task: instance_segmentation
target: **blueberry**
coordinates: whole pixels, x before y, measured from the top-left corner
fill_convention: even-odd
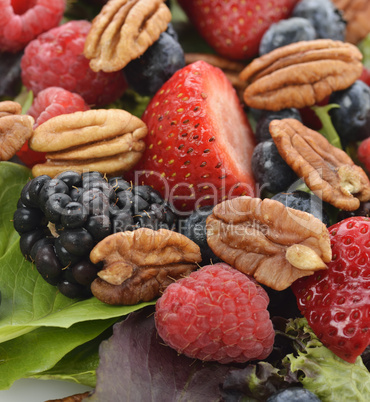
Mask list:
[[[287,109],[283,109],[279,111],[263,111],[263,112],[257,122],[255,131],[255,135],[257,143],[272,139],[269,129],[269,125],[271,121],[276,119],[281,120],[281,119],[290,118],[295,119],[301,121],[301,117],[300,113],[298,109],[292,108]]]
[[[252,168],[255,180],[259,185],[261,190],[265,190],[271,193],[277,193],[286,190],[293,182],[297,180],[297,177],[295,173],[283,159],[280,155],[273,140],[273,139],[259,143],[255,148],[252,157]]]
[[[202,261],[200,265],[207,265],[212,263],[216,263],[221,261],[213,252],[208,245],[207,241],[206,228],[206,220],[208,216],[212,213],[213,206],[203,206],[193,211],[191,215],[184,219],[179,222],[179,232],[181,233],[197,244],[200,248],[202,257]]]
[[[153,96],[170,77],[178,70],[185,66],[185,61],[184,52],[180,44],[170,34],[163,32],[155,43],[148,48],[142,56],[130,62],[123,70],[127,81],[132,88],[141,95]]]
[[[309,213],[313,215],[324,223],[328,226],[330,225],[329,217],[327,213],[324,209],[324,205],[322,200],[320,198],[313,194],[298,190],[291,192],[283,192],[276,194],[271,198],[282,203],[286,206],[295,209]]]
[[[308,19],[316,30],[317,38],[326,38],[336,40],[344,41],[345,39],[346,24],[342,17],[341,13],[334,5],[331,0],[300,0],[295,7],[292,13],[292,17],[299,17]]]
[[[314,394],[308,390],[304,388],[296,387],[292,387],[282,390],[281,390],[269,397],[265,402],[288,402],[286,401],[293,402],[320,402],[320,399]]]
[[[293,43],[301,41],[307,41],[316,39],[316,31],[310,21],[304,18],[297,17],[293,17],[288,19],[279,21],[279,22],[272,24],[262,37],[259,48],[259,54],[263,55],[270,52],[275,49]]]
[[[358,80],[348,88],[344,90],[333,92],[329,99],[329,103],[339,104],[340,108],[334,108],[329,111],[334,126],[341,140],[343,146],[345,146],[349,143],[363,140],[370,136],[370,87],[365,83],[359,80]]]

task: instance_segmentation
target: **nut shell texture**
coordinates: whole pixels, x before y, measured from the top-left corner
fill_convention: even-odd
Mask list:
[[[159,334],[166,343],[177,351],[190,357],[208,361],[217,361],[221,363],[240,362],[266,358],[271,352],[274,340],[274,332],[267,308],[269,301],[267,294],[252,278],[245,275],[225,264],[209,265],[170,285],[156,304],[155,322]]]

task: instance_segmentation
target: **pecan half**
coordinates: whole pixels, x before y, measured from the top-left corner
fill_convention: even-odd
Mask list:
[[[215,206],[212,213],[207,219],[206,223],[208,244],[215,254],[224,261],[245,274],[252,275],[259,282],[276,290],[282,290],[290,286],[296,279],[313,274],[317,270],[326,269],[326,263],[331,260],[331,252],[329,232],[324,224],[312,215],[301,211],[285,207],[282,203],[274,200],[253,198],[244,196],[225,201]]]
[[[143,140],[147,133],[147,128],[144,122],[140,119],[123,110],[113,109],[103,109],[99,110],[91,110],[60,115],[50,119],[36,128],[29,144],[31,149],[41,152],[46,152],[46,163],[36,165],[31,169],[34,176],[46,174],[52,177],[65,170],[74,170],[78,171],[91,170],[96,170],[108,175],[119,174],[133,167],[140,159],[145,149],[145,144]]]
[[[244,93],[244,101],[248,106],[259,109],[278,110],[285,108],[302,108],[306,106],[311,106],[327,97],[333,92],[347,88],[359,78],[362,72],[362,55],[358,48],[352,44],[326,39],[297,42],[274,50],[252,61],[240,74],[240,78],[249,84]]]
[[[97,72],[101,70],[108,72],[118,71],[125,67],[130,61],[140,56],[159,38],[160,34],[166,30],[172,16],[170,11],[164,3],[164,0],[110,0],[102,9],[92,22],[92,26],[85,41],[84,54],[86,58],[90,59],[90,66],[93,71]]]
[[[359,209],[360,201],[370,201],[370,183],[368,177],[361,167],[357,166],[345,152],[330,144],[324,136],[317,132],[306,127],[296,119],[283,119],[281,120],[274,120],[270,123],[269,130],[281,156],[299,177],[303,178],[306,184],[318,197],[340,209],[349,210]]]
[[[347,23],[346,30],[346,41],[351,43],[356,44],[360,41],[365,38],[370,31],[370,26],[369,22],[370,18],[370,4],[369,0],[332,0],[334,4],[337,8],[343,12],[343,16]]]
[[[0,161],[6,161],[12,158],[16,153],[31,136],[33,132],[34,119],[30,116],[17,114],[20,112],[17,102],[0,102]]]
[[[10,115],[17,115],[21,114],[22,110],[22,106],[17,102],[11,101],[2,101],[4,102],[0,102],[0,117],[2,117]]]
[[[104,261],[104,267],[98,274],[99,278],[95,279],[91,286],[92,294],[105,303],[117,305],[132,305],[140,302],[150,301],[159,296],[168,285],[181,277],[186,276],[198,268],[197,264],[202,260],[199,246],[182,234],[165,229],[156,231],[146,228],[141,228],[134,231],[119,232],[105,238],[94,247],[90,254],[90,258],[93,263]]]

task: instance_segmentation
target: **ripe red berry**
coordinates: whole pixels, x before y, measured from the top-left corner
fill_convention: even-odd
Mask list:
[[[70,92],[62,88],[56,87],[48,87],[38,94],[27,113],[32,116],[35,120],[34,128],[51,118],[61,114],[66,114],[90,109],[81,96],[75,93]],[[17,152],[17,155],[29,168],[38,163],[43,163],[45,160],[45,153],[33,151],[28,146],[28,141],[23,146],[20,151]]]
[[[118,99],[126,89],[127,84],[121,71],[110,73],[101,72],[95,73],[89,68],[89,60],[83,56],[84,43],[91,26],[88,21],[78,21],[74,20],[46,32],[28,44],[21,61],[22,77],[23,84],[36,95],[42,90],[51,86],[57,86],[79,94],[84,98],[85,102],[91,106],[104,106]]]
[[[81,96],[59,87],[48,87],[38,94],[27,113],[35,118],[35,127],[36,127],[52,117],[62,114],[67,114],[79,111],[84,111],[90,109]]]
[[[179,0],[179,3],[187,14],[190,20],[201,35],[217,53],[228,58],[235,59],[245,59],[256,56],[258,52],[259,44],[265,31],[269,28],[271,24],[285,18],[289,17],[294,7],[298,0],[271,0],[267,1],[257,0],[231,1],[219,0]]]
[[[162,296],[157,300],[155,317],[156,327],[161,338],[171,347],[189,357],[204,360],[213,360],[221,363],[238,362],[245,362],[250,360],[266,358],[272,350],[274,339],[274,332],[267,308],[269,299],[264,289],[252,278],[236,270],[224,263],[220,263],[213,265],[208,265],[167,287]]]
[[[0,0],[0,51],[16,52],[24,48],[30,41],[34,39],[40,34],[58,25],[62,18],[66,4],[65,0]]]
[[[357,151],[359,160],[363,163],[368,171],[369,173],[370,171],[370,138],[366,138],[360,145]]]
[[[311,328],[324,345],[341,358],[349,362],[353,363],[370,343],[370,218],[364,217],[351,217],[339,222],[329,228],[333,256],[327,270],[318,271],[311,276],[299,279],[291,286],[297,298],[299,309],[306,318]]]
[[[140,161],[135,167],[134,172],[127,173],[127,179],[153,186],[180,211],[191,211],[198,206],[216,204],[227,198],[243,195],[253,195],[255,190],[251,162],[255,142],[252,130],[234,89],[223,71],[203,61],[198,61],[178,70],[161,88],[151,100],[142,117],[148,128],[148,134],[145,139],[146,149]]]

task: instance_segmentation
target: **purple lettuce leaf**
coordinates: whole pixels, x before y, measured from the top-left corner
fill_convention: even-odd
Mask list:
[[[131,314],[123,321],[114,325],[112,337],[100,345],[100,362],[97,371],[97,383],[94,393],[84,400],[90,402],[121,401],[172,402],[176,401],[209,402],[222,400],[220,389],[226,376],[234,366],[195,360],[182,355],[178,355],[176,351],[164,345],[157,333],[154,322],[153,309],[147,308]]]

